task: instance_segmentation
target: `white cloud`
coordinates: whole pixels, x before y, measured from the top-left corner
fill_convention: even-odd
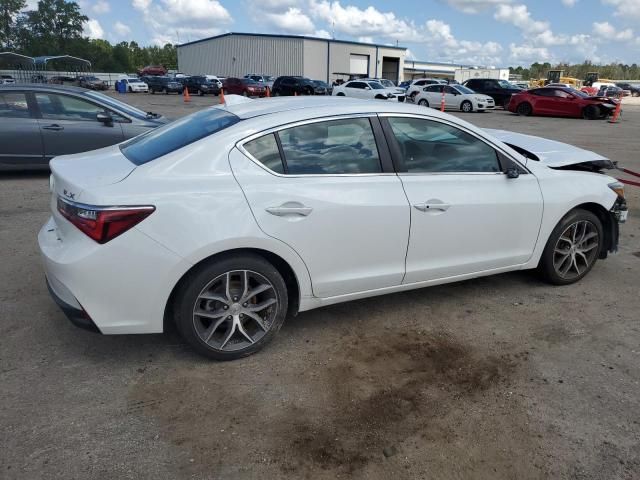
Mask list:
[[[541,21],[537,21],[533,19],[526,5],[503,5],[498,6],[494,15],[495,19],[503,23],[508,23],[513,25],[522,30],[526,34],[539,34],[549,29],[549,22]]]
[[[311,16],[327,23],[337,32],[355,37],[362,36],[379,36],[404,41],[414,41],[418,39],[419,35],[413,24],[404,20],[397,18],[394,12],[382,12],[371,6],[361,9],[352,5],[344,6],[338,1],[329,2],[328,0],[310,0],[310,10]]]
[[[359,36],[357,40],[362,43],[374,43],[374,41],[373,37],[369,36]]]
[[[104,31],[98,20],[94,19],[90,19],[83,24],[83,35],[92,39],[100,39],[104,38]]]
[[[119,21],[116,21],[113,27],[114,32],[121,38],[126,37],[131,33],[131,28],[127,25]]]
[[[602,4],[614,6],[615,10],[614,15],[624,17],[640,18],[640,0],[602,0]]]
[[[299,34],[311,34],[315,29],[314,25],[310,18],[298,8],[293,7],[289,7],[286,12],[271,12],[263,13],[261,17],[263,21],[265,21],[272,26],[278,28],[281,32]]]
[[[595,35],[601,38],[616,41],[628,41],[633,39],[634,35],[633,30],[629,29],[619,30],[619,31],[612,25],[608,22],[593,22],[593,30]]]
[[[232,22],[232,18],[228,11],[216,0],[132,0],[133,7],[142,13],[144,21],[150,29],[152,43],[159,45],[170,42],[172,43],[189,41],[222,33],[222,27]]]
[[[561,0],[562,4],[568,7],[574,7],[578,0]]]
[[[465,13],[473,14],[478,13],[491,7],[503,4],[507,4],[511,2],[511,0],[446,0],[448,4],[457,9]]]
[[[320,30],[316,30],[313,34],[314,37],[329,39],[333,38],[332,37],[331,33],[325,30],[321,29]]]
[[[516,64],[527,65],[538,62],[552,61],[552,56],[547,48],[543,47],[534,47],[527,45],[518,45],[511,43],[509,47],[510,53],[510,60]]]
[[[92,12],[99,15],[107,13],[110,11],[110,4],[105,0],[98,0],[91,8]]]
[[[436,60],[451,61],[474,64],[496,64],[500,63],[500,53],[502,49],[501,45],[495,42],[478,42],[456,39],[451,31],[451,27],[447,24],[439,20],[428,20],[425,24],[426,35],[423,40],[431,47],[432,54]]]

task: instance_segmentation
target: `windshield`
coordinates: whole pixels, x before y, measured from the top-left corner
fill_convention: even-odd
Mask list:
[[[88,81],[99,81],[99,79],[97,77],[93,76],[89,76],[84,78]]]
[[[147,132],[121,144],[120,148],[123,154],[134,164],[141,165],[156,159],[224,129],[240,121],[240,118],[220,108],[213,107],[203,110]]]
[[[395,87],[394,83],[391,81],[387,79],[383,79],[379,81],[383,86],[388,87]]]
[[[577,96],[584,98],[589,98],[590,96],[583,92],[572,88],[570,88],[571,93]]]
[[[142,83],[141,80],[133,78],[130,78],[126,80],[130,83]]]
[[[368,85],[373,89],[384,89],[384,88],[380,83],[376,82],[368,82]]]
[[[272,76],[266,75],[262,77],[265,82],[270,82],[274,81],[274,78]]]
[[[455,87],[451,87],[455,89],[459,92],[463,94],[472,94],[476,93],[472,90],[464,86],[460,85],[456,85]]]
[[[503,88],[516,88],[514,85],[509,82],[505,80],[498,80],[499,85]]]
[[[96,100],[105,104],[117,110],[125,113],[129,115],[143,120],[148,118],[145,112],[125,103],[118,100],[97,92],[91,91],[87,91],[85,94],[86,96]]]

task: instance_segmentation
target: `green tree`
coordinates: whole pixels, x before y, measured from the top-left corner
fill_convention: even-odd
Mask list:
[[[25,6],[26,4],[25,0],[0,0],[0,48],[5,49],[9,49],[13,47],[13,40],[16,34],[15,30],[16,26],[16,20],[19,13]]]

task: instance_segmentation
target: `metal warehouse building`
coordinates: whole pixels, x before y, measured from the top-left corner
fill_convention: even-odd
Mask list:
[[[179,45],[177,49],[179,71],[189,74],[211,74],[221,76],[241,77],[248,73],[265,74],[276,76],[287,75],[301,75],[309,78],[331,82],[340,78],[344,79],[348,75],[362,75],[386,78],[398,82],[403,80],[405,48],[347,41],[301,36],[235,33],[228,33]]]

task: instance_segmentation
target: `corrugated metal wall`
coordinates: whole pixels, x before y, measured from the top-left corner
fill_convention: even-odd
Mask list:
[[[248,73],[270,74],[275,76],[286,75],[304,75],[303,54],[303,39],[252,36],[240,35],[231,35],[178,47],[178,69],[185,74],[207,74],[223,76],[241,77]]]

